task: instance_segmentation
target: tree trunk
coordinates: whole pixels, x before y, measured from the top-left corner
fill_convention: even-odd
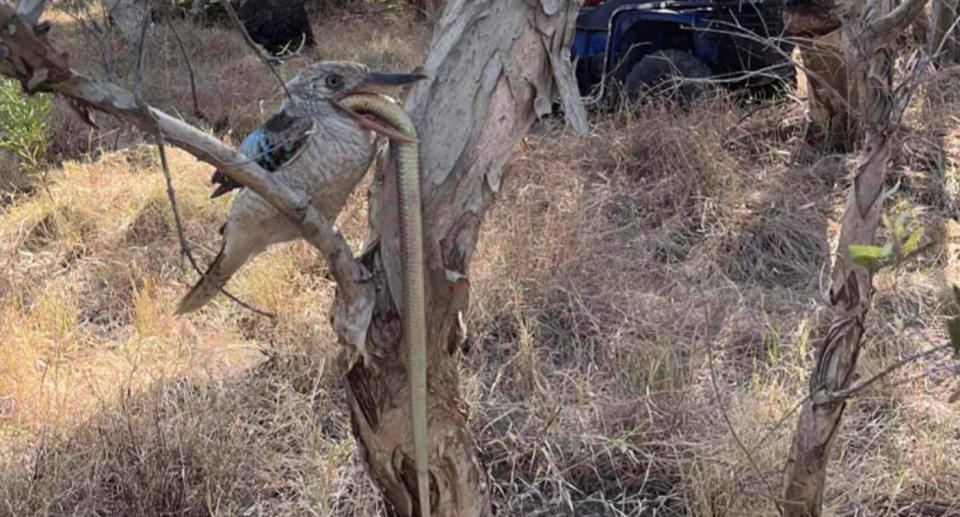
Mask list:
[[[504,164],[537,115],[549,114],[555,97],[561,97],[568,118],[581,133],[587,128],[568,54],[580,1],[571,0],[455,0],[448,3],[435,34],[423,70],[430,77],[411,92],[406,106],[420,133],[428,329],[430,457],[432,515],[455,517],[492,515],[487,473],[480,463],[459,392],[457,366],[452,356],[463,331],[457,323],[467,308],[469,292],[468,270],[483,216],[500,189]],[[348,374],[348,397],[354,433],[369,472],[395,515],[412,517],[419,514],[411,440],[407,356],[399,315],[400,272],[395,173],[390,160],[384,160],[370,190],[369,223],[362,260],[371,273],[377,298],[365,342],[374,364],[357,363]]]
[[[811,395],[802,407],[784,474],[784,516],[789,517],[819,517],[822,513],[823,494],[830,449],[841,423],[845,399],[831,395],[848,387],[853,381],[864,329],[863,324],[873,293],[872,272],[852,262],[849,245],[874,243],[883,205],[883,188],[891,153],[891,135],[896,114],[893,81],[895,54],[893,46],[897,32],[909,22],[923,6],[923,0],[909,0],[894,10],[893,0],[874,0],[869,7],[853,14],[850,19],[856,21],[844,26],[845,47],[850,63],[855,64],[857,73],[855,79],[858,105],[863,107],[859,122],[862,134],[856,169],[841,225],[841,233],[831,282],[832,324],[819,347],[816,365],[810,379]]]
[[[798,44],[807,78],[808,112],[812,126],[811,136],[816,143],[828,149],[845,150],[852,148],[857,136],[856,126],[851,113],[856,109],[857,99],[851,89],[848,79],[848,67],[842,51],[841,35],[838,30],[826,35],[801,40]]]
[[[808,99],[808,111],[811,123],[811,136],[818,142],[829,148],[847,149],[852,146],[855,133],[850,115],[853,96],[848,84],[848,71],[841,49],[839,28],[841,24],[838,6],[832,0],[799,0],[785,3],[783,14],[786,33],[797,39],[797,45],[801,55],[806,78]]]
[[[838,12],[838,5],[832,0],[792,0],[784,3],[783,10],[783,16],[785,29],[788,35],[806,38],[822,36],[835,31],[840,28],[841,22]]]

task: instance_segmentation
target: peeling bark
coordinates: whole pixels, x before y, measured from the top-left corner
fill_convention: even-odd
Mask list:
[[[458,393],[459,381],[450,343],[457,339],[458,315],[468,310],[469,268],[483,217],[499,192],[505,162],[537,116],[549,113],[556,98],[562,99],[567,117],[581,133],[587,128],[568,54],[580,2],[567,0],[455,0],[448,3],[431,44],[423,72],[430,77],[410,92],[406,107],[420,132],[428,328],[428,373],[432,515],[458,517],[491,515],[489,485],[467,424],[467,411]],[[348,374],[349,401],[354,432],[369,472],[397,516],[418,516],[416,480],[411,451],[407,356],[400,323],[400,273],[395,174],[390,160],[384,160],[370,190],[369,224],[363,260],[373,277],[377,297],[367,343],[374,365],[356,364]]]
[[[826,0],[793,0],[785,3],[783,14],[786,33],[795,38],[803,63],[807,80],[808,114],[812,124],[811,135],[813,142],[826,148],[843,151],[852,149],[860,136],[857,118],[858,107],[861,97],[854,87],[855,78],[851,76],[848,45],[844,40],[849,36],[849,32],[840,30],[844,18],[849,18],[849,12],[857,2]],[[925,14],[920,12],[911,20],[913,36],[922,43],[928,39],[929,23]],[[938,32],[932,31],[928,45],[933,45]],[[941,4],[950,3],[955,7],[960,0],[940,0]],[[955,18],[951,17],[947,27]]]
[[[895,57],[894,43],[897,32],[913,19],[923,6],[925,0],[909,0],[897,6],[890,0],[874,0],[869,6],[855,5],[844,29],[845,49],[851,63],[856,64],[856,89],[860,114],[861,140],[854,176],[841,225],[841,233],[831,283],[832,325],[820,343],[816,365],[810,379],[810,397],[802,407],[784,474],[784,517],[818,517],[822,515],[823,495],[830,450],[842,420],[845,401],[828,395],[849,387],[853,381],[864,329],[863,325],[873,293],[872,274],[868,269],[853,263],[849,250],[851,244],[874,244],[884,202],[883,186],[891,156],[891,140],[896,116],[893,77]]]

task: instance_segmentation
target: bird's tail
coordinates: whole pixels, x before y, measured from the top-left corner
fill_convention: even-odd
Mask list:
[[[208,268],[204,275],[179,302],[175,314],[182,315],[196,310],[202,307],[214,297],[237,269],[225,267],[224,252],[223,248]]]

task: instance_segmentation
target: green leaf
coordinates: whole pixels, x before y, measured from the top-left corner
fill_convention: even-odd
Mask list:
[[[955,317],[951,319],[947,322],[951,343],[951,344],[956,354],[960,355],[960,317]]]
[[[879,259],[888,256],[890,252],[884,248],[871,245],[850,245],[849,248],[851,254],[855,259],[859,257],[874,259]]]
[[[922,238],[923,232],[922,227],[914,231],[904,243],[903,246],[903,250],[904,254],[908,255],[917,250],[919,246],[920,239]]]
[[[853,256],[853,263],[860,266],[864,267],[874,272],[878,271],[880,269],[881,265],[880,261],[871,257],[861,256]]]
[[[882,267],[885,260],[892,253],[892,249],[882,248],[877,246],[867,245],[850,245],[849,248],[853,262],[858,265],[865,267],[873,271],[877,271]]]

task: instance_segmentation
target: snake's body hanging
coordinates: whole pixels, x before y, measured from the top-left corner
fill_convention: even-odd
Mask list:
[[[414,460],[417,476],[420,517],[430,517],[428,453],[427,382],[423,235],[420,192],[419,143],[415,126],[400,106],[388,98],[380,95],[355,95],[340,101],[342,106],[357,114],[369,113],[390,124],[408,139],[404,140],[391,139],[397,161],[397,179],[400,244],[402,275],[402,317],[404,337],[409,349],[409,372]]]

